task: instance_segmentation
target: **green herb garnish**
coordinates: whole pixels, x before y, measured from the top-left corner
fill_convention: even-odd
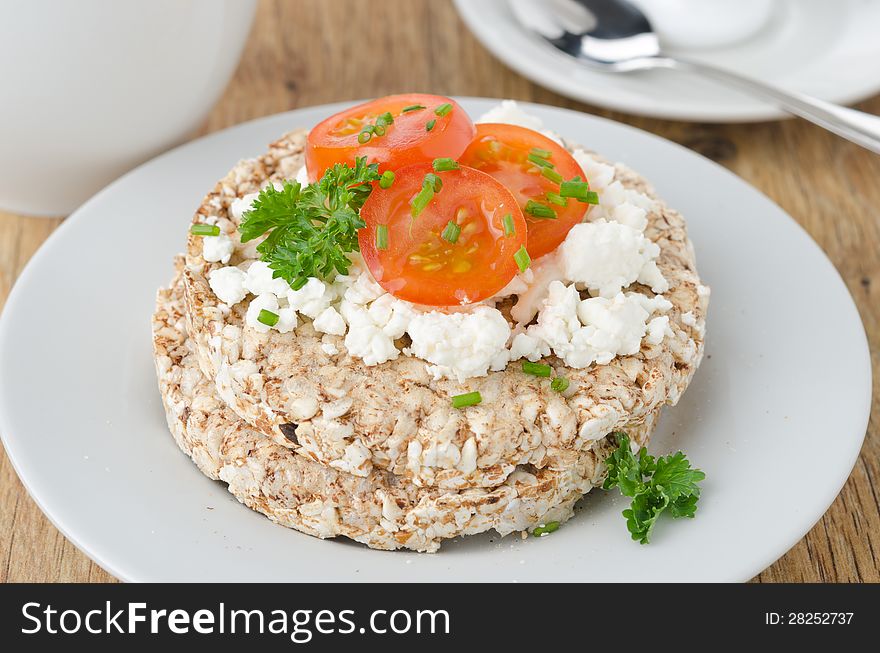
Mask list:
[[[410,105],[402,109],[401,113],[406,113],[414,111],[422,110],[426,108],[426,106],[417,104],[413,105]]]
[[[552,152],[549,150],[538,148],[532,148],[529,153],[532,154],[543,159],[548,159],[552,156]]]
[[[642,447],[637,455],[633,455],[627,435],[619,432],[615,434],[618,447],[605,461],[608,472],[603,488],[607,490],[618,487],[623,495],[632,498],[631,507],[622,513],[627,521],[627,526],[634,540],[644,544],[648,543],[656,521],[660,514],[668,510],[673,518],[694,517],[700,493],[699,482],[705,479],[705,475],[701,470],[692,468],[690,463],[682,452],[656,459],[647,453],[646,447]]]
[[[432,188],[435,193],[441,191],[443,183],[440,177],[433,173],[427,173],[423,181],[423,185],[428,185]]]
[[[575,180],[563,181],[560,186],[560,195],[564,197],[572,197],[582,202],[586,202],[592,204],[598,204],[598,195],[594,192],[589,190],[589,186],[587,182]]]
[[[551,389],[556,392],[560,393],[565,392],[568,388],[570,384],[569,380],[565,377],[559,376],[552,380],[551,385]]]
[[[434,127],[436,123],[436,119],[430,119],[426,124],[426,131],[430,132]]]
[[[546,199],[553,204],[564,207],[567,206],[567,199],[556,193],[551,192],[547,192],[545,195]]]
[[[382,250],[388,250],[388,229],[387,225],[381,224],[376,226],[376,245],[377,249]]]
[[[542,167],[541,170],[542,175],[554,183],[561,184],[564,180],[561,174],[560,174],[555,170],[549,167]]]
[[[459,169],[460,166],[458,162],[451,158],[438,158],[433,160],[432,167],[437,172],[441,172]]]
[[[262,258],[274,272],[273,276],[285,279],[293,289],[299,289],[312,277],[328,280],[339,274],[347,274],[351,263],[346,253],[358,250],[357,230],[366,225],[357,213],[372,191],[371,183],[380,179],[376,163],[367,165],[365,157],[359,157],[353,167],[339,163],[326,171],[320,181],[303,187],[297,182],[285,181],[281,190],[276,190],[273,184],[266,186],[254,202],[252,209],[244,213],[239,229],[241,242],[245,243],[268,233],[267,238],[256,247]]]
[[[461,232],[461,227],[457,224],[450,220],[447,224],[443,231],[441,235],[443,239],[451,243],[456,243],[458,239]]]
[[[555,168],[554,164],[553,164],[542,157],[532,153],[530,153],[527,157],[529,161],[540,167],[544,167]]]
[[[546,205],[532,200],[528,200],[524,209],[526,213],[536,218],[543,219],[557,219],[557,214],[553,209]]]
[[[502,221],[505,235],[510,236],[515,234],[515,224],[513,219],[512,214],[508,213],[503,216]]]
[[[532,531],[532,535],[536,537],[543,537],[559,529],[560,523],[557,521],[552,521],[535,527]]]
[[[220,236],[220,226],[201,223],[191,225],[190,233],[197,236]]]
[[[413,218],[417,218],[433,198],[435,193],[433,183],[429,183],[426,179],[420,191],[411,201],[411,214]]]
[[[391,187],[395,179],[395,173],[390,170],[386,170],[381,176],[379,180],[379,186],[383,189],[387,189]]]
[[[261,323],[270,327],[274,326],[278,323],[279,319],[279,315],[271,311],[263,309],[258,313],[257,321]]]
[[[452,406],[457,409],[476,405],[482,402],[481,394],[477,391],[456,395],[452,397]]]
[[[513,257],[519,268],[520,272],[526,272],[524,271],[530,267],[531,261],[530,257],[525,247],[526,246],[521,246],[519,250],[513,255]]]
[[[544,377],[550,377],[552,373],[552,369],[550,365],[531,362],[532,361],[522,361],[522,372],[535,376]]]
[[[453,107],[451,103],[444,103],[436,108],[434,111],[435,114],[441,117],[448,115],[452,111]]]

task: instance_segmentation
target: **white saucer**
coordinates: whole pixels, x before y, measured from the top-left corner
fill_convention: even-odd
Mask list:
[[[618,123],[540,104],[527,107],[564,136],[629,164],[655,183],[659,194],[687,217],[703,279],[712,287],[706,358],[681,403],[665,413],[651,447],[658,454],[683,449],[708,476],[695,520],[661,521],[649,546],[632,543],[620,513],[626,504],[618,494],[596,491],[585,498],[580,513],[550,537],[524,539],[486,535],[450,542],[436,555],[379,552],[341,541],[322,541],[281,527],[240,505],[221,484],[207,480],[175,445],[165,423],[152,362],[150,323],[156,288],[170,281],[172,256],[182,249],[191,215],[203,196],[241,157],[254,156],[286,130],[313,125],[343,106],[333,105],[280,114],[220,132],[167,153],[123,177],[86,203],[53,234],[23,271],[0,318],[0,427],[7,453],[28,490],[57,527],[100,565],[123,580],[262,581],[383,581],[746,580],[761,571],[800,539],[829,507],[851,471],[865,434],[871,398],[870,356],[859,315],[842,280],[816,244],[779,207],[723,168],[677,145]],[[477,116],[497,101],[470,99],[461,104]]]
[[[662,70],[620,75],[596,72],[571,59],[516,22],[506,0],[455,0],[455,5],[468,27],[486,48],[507,65],[534,82],[566,96],[598,106],[651,117],[708,122],[744,122],[777,119],[788,116],[771,105],[703,78],[675,71]],[[718,50],[677,52],[683,56],[724,67],[779,86],[841,104],[850,104],[880,92],[880,39],[876,33],[880,22],[880,2],[859,0],[778,0],[775,15],[762,31],[744,42]]]

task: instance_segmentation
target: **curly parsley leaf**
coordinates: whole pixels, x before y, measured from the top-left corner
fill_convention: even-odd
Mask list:
[[[274,271],[273,276],[283,278],[295,289],[301,288],[311,276],[328,281],[336,274],[347,274],[351,262],[346,254],[358,250],[357,231],[365,226],[358,213],[372,191],[372,182],[379,180],[378,164],[367,164],[365,156],[357,159],[354,167],[339,163],[330,168],[318,182],[303,187],[297,182],[285,181],[280,191],[271,184],[262,190],[249,211],[245,212],[239,228],[242,242],[247,242],[266,235],[265,239],[256,247],[263,261]]]
[[[668,456],[656,458],[648,454],[643,446],[636,456],[632,452],[628,436],[623,433],[614,433],[618,446],[606,459],[607,475],[603,489],[619,488],[623,495],[632,498],[630,508],[622,512],[633,539],[643,544],[648,543],[653,529],[660,514],[667,510],[673,518],[694,517],[700,493],[699,483],[706,475],[700,470],[692,468],[689,462],[682,452]]]

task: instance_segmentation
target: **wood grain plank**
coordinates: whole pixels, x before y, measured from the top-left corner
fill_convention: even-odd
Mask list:
[[[673,140],[718,162],[761,190],[799,221],[837,266],[860,310],[871,345],[875,388],[867,439],[853,473],[829,511],[811,531],[782,558],[754,579],[758,582],[880,582],[880,428],[880,359],[880,158],[800,120],[734,126],[672,122],[617,113],[563,98],[513,73],[488,54],[463,25],[447,0],[384,0],[381,4],[352,0],[262,0],[254,28],[235,77],[199,132],[208,133],[243,121],[302,106],[410,91],[513,98],[562,106],[618,120]],[[25,492],[4,452],[0,452],[0,582],[33,581],[112,581],[112,577],[74,548],[46,519]],[[0,310],[22,266],[61,221],[18,217],[0,212]],[[859,108],[880,115],[880,96],[861,103]],[[834,446],[834,433],[829,434],[828,446]]]

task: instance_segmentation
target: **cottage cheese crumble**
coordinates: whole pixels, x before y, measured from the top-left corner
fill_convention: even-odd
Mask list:
[[[396,359],[401,353],[423,359],[433,377],[463,380],[503,369],[511,361],[522,359],[537,361],[554,353],[573,369],[608,363],[616,357],[637,353],[643,344],[656,345],[673,334],[667,314],[672,305],[661,294],[670,289],[656,263],[661,248],[643,234],[654,200],[615,181],[616,168],[598,160],[580,148],[572,152],[600,199],[587,216],[589,221],[575,226],[557,250],[532,262],[531,268],[515,276],[497,296],[479,304],[447,310],[417,306],[386,293],[371,275],[358,255],[353,255],[349,275],[339,275],[330,283],[311,277],[303,287],[294,291],[261,260],[215,269],[209,275],[209,285],[220,300],[231,307],[252,294],[244,322],[259,333],[290,333],[301,321],[298,315],[311,319],[314,330],[324,334],[321,349],[330,356],[343,352],[373,366]],[[542,131],[541,120],[522,111],[514,101],[504,101],[476,122],[504,122]],[[228,263],[237,243],[227,235],[204,238],[203,255],[207,261]],[[256,192],[233,201],[230,210],[237,220],[252,206]],[[513,328],[494,304],[505,296],[517,298],[510,312],[517,325]],[[278,323],[271,328],[256,319],[262,309],[279,315]],[[650,287],[655,297],[625,290],[635,282]],[[297,182],[308,183],[305,165],[296,173]],[[359,452],[352,451],[349,462],[352,467],[359,465]],[[685,324],[697,324],[693,314],[684,317]],[[407,348],[399,340],[406,335],[412,342]],[[240,246],[243,254],[252,243]],[[558,141],[557,134],[542,132]]]

